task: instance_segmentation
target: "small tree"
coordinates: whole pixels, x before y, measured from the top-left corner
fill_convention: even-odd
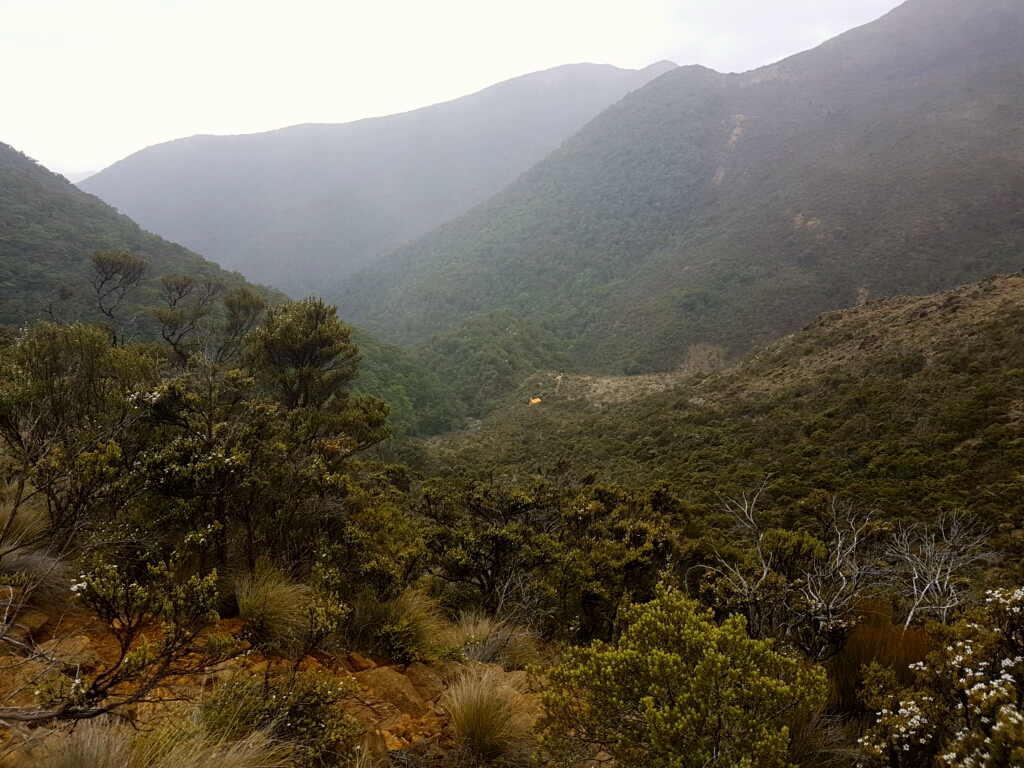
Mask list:
[[[360,357],[357,346],[350,340],[351,329],[337,317],[337,307],[325,304],[321,299],[309,297],[300,301],[279,305],[269,309],[262,324],[253,334],[251,347],[255,363],[264,373],[268,387],[279,401],[288,408],[322,408],[333,398],[343,398],[347,393],[345,386],[357,376]]]
[[[129,293],[140,284],[145,273],[147,262],[142,257],[123,249],[95,252],[90,257],[93,268],[90,284],[95,292],[98,309],[107,319],[107,326],[112,342],[117,345],[119,330],[115,314]]]
[[[206,278],[200,281],[190,274],[177,274],[163,277],[161,281],[162,291],[167,307],[156,310],[153,315],[161,322],[161,334],[165,341],[171,346],[181,363],[186,363],[197,341],[196,336],[199,331],[201,322],[214,311],[217,300],[224,291],[223,281]]]
[[[654,601],[626,609],[627,628],[615,644],[596,643],[567,651],[561,666],[548,673],[550,687],[542,694],[541,744],[561,765],[605,750],[622,766],[647,766],[653,768],[696,768],[710,765],[755,768],[780,768],[785,765],[789,740],[787,718],[819,708],[824,703],[826,688],[825,672],[775,650],[770,642],[748,638],[743,617],[734,616],[717,625],[711,611],[705,611],[679,592],[661,587]]]

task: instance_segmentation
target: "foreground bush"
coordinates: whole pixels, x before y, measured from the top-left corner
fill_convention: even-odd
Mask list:
[[[627,628],[615,644],[596,643],[567,651],[562,665],[548,673],[550,686],[541,697],[545,712],[540,722],[542,744],[560,765],[603,751],[610,753],[620,766],[645,766],[651,768],[696,768],[709,765],[754,768],[780,768],[785,765],[789,743],[787,720],[823,705],[827,686],[824,672],[775,650],[770,642],[749,639],[742,617],[731,617],[718,626],[710,613],[676,591],[659,588],[655,601],[626,609]]]
[[[942,764],[958,768],[1011,768],[1024,763],[1024,588],[989,590],[984,605],[970,610],[958,621],[949,625],[931,623],[925,626],[933,648],[922,661],[910,664],[904,670],[888,669],[876,663],[866,669],[861,699],[873,714],[872,723],[859,741],[864,768],[913,768],[924,765]]]

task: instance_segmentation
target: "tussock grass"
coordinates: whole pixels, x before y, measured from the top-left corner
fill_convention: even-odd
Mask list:
[[[17,610],[24,604],[30,604],[44,611],[56,614],[66,609],[71,597],[69,590],[71,579],[71,569],[57,553],[49,549],[46,535],[49,529],[49,518],[44,504],[33,501],[23,503],[14,511],[14,488],[9,485],[0,488],[0,584],[18,588],[18,600],[10,589],[8,595],[0,595],[0,599],[9,598],[0,608],[4,610]]]
[[[268,651],[284,651],[297,643],[306,626],[306,610],[312,598],[312,590],[309,586],[292,581],[281,571],[266,563],[261,563],[257,565],[256,573],[238,578],[235,583],[235,593],[240,617],[245,624],[247,636],[256,648]]]
[[[442,706],[449,712],[453,737],[457,748],[475,761],[510,765],[528,765],[535,744],[532,735],[532,728],[537,716],[536,708],[524,694],[522,688],[494,667],[473,666],[465,671],[451,686],[442,700]]]
[[[36,768],[282,768],[288,764],[285,750],[267,740],[263,734],[254,734],[242,740],[231,742],[211,739],[198,732],[171,727],[137,731],[129,726],[103,719],[81,723],[68,733],[53,737],[48,744],[43,755],[32,761]]]
[[[507,669],[523,669],[527,666],[541,662],[540,642],[538,637],[529,629],[503,619],[492,617],[476,612],[462,614],[458,621],[447,629],[442,636],[444,645],[458,647],[466,661],[488,664],[499,664]]]
[[[292,677],[269,678],[241,674],[220,685],[211,697],[202,702],[197,709],[196,716],[204,731],[220,739],[236,742],[257,737],[261,734],[269,736],[277,743],[287,746],[296,766],[346,765],[359,754],[354,748],[359,728],[336,704],[354,692],[354,679],[338,678],[323,670],[301,672]]]
[[[866,603],[858,623],[842,651],[829,661],[830,690],[829,705],[833,710],[846,714],[864,714],[857,698],[863,679],[863,670],[873,662],[894,670],[902,683],[909,684],[913,682],[907,665],[923,660],[931,648],[927,635],[923,629],[915,626],[904,629],[899,622],[894,622],[891,606],[883,601],[874,600]]]
[[[348,649],[364,653],[380,655],[395,661],[431,660],[436,648],[444,642],[449,626],[445,620],[438,602],[417,589],[407,588],[395,599],[382,601],[371,595],[360,596],[352,602],[352,610],[344,634],[344,643]]]
[[[0,545],[0,552],[6,551],[15,543],[27,543],[40,538],[49,529],[49,522],[45,505],[31,501],[22,502],[19,506],[12,522],[11,517],[14,510],[17,490],[14,484],[4,484],[0,489],[0,532],[7,531]]]

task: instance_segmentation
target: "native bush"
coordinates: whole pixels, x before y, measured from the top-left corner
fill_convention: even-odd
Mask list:
[[[544,714],[539,724],[543,746],[560,765],[604,750],[624,766],[687,768],[708,765],[783,768],[789,744],[788,718],[817,709],[824,703],[826,688],[824,671],[774,649],[771,642],[748,638],[743,618],[732,617],[717,625],[712,614],[675,590],[661,587],[651,603],[631,606],[623,612],[628,626],[614,644],[599,642],[565,651],[562,665],[548,672],[549,687],[542,695]]]
[[[927,625],[933,647],[923,661],[908,665],[909,682],[903,682],[897,672],[873,663],[866,672],[862,697],[867,708],[873,711],[872,723],[859,742],[865,756],[863,765],[875,768],[907,768],[937,761],[960,768],[991,768],[1018,765],[1024,750],[1024,714],[1021,710],[1024,688],[1024,588],[991,590],[984,605],[949,626],[933,622]]]

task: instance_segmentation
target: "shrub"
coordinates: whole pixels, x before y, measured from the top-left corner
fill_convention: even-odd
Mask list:
[[[523,694],[522,689],[495,667],[473,667],[460,676],[445,694],[442,705],[449,713],[455,745],[472,760],[509,765],[528,764],[532,749],[531,729],[537,714],[534,707]]]
[[[952,625],[926,624],[933,647],[923,661],[909,665],[910,684],[901,683],[897,672],[873,663],[866,671],[862,695],[865,705],[874,712],[873,721],[859,742],[862,752],[861,764],[869,768],[908,768],[941,763],[964,768],[992,768],[1021,765],[1024,758],[1024,716],[1019,708],[1024,695],[1024,588],[989,590],[984,606],[968,612],[961,620]]]
[[[623,611],[627,626],[617,642],[567,650],[562,666],[548,672],[549,687],[543,694],[542,743],[556,761],[565,764],[604,749],[622,766],[689,768],[709,765],[754,768],[780,768],[785,765],[790,738],[786,721],[804,710],[815,710],[824,704],[826,684],[824,671],[775,650],[770,641],[749,639],[743,618],[736,616],[716,625],[712,614],[674,590],[659,586],[656,598],[650,603],[630,606]]]
[[[365,653],[380,655],[394,661],[405,663],[417,660],[430,660],[434,658],[447,628],[437,602],[415,588],[407,588],[397,598],[382,601],[368,594],[357,598],[352,602],[351,618],[345,630],[344,641],[348,648]]]
[[[207,732],[220,739],[241,740],[265,731],[275,741],[286,745],[299,765],[338,765],[352,759],[357,731],[355,724],[335,705],[354,690],[354,682],[351,678],[343,679],[323,671],[300,673],[289,679],[273,680],[257,676],[238,676],[222,684],[210,699],[202,703],[199,709],[200,722]]]

